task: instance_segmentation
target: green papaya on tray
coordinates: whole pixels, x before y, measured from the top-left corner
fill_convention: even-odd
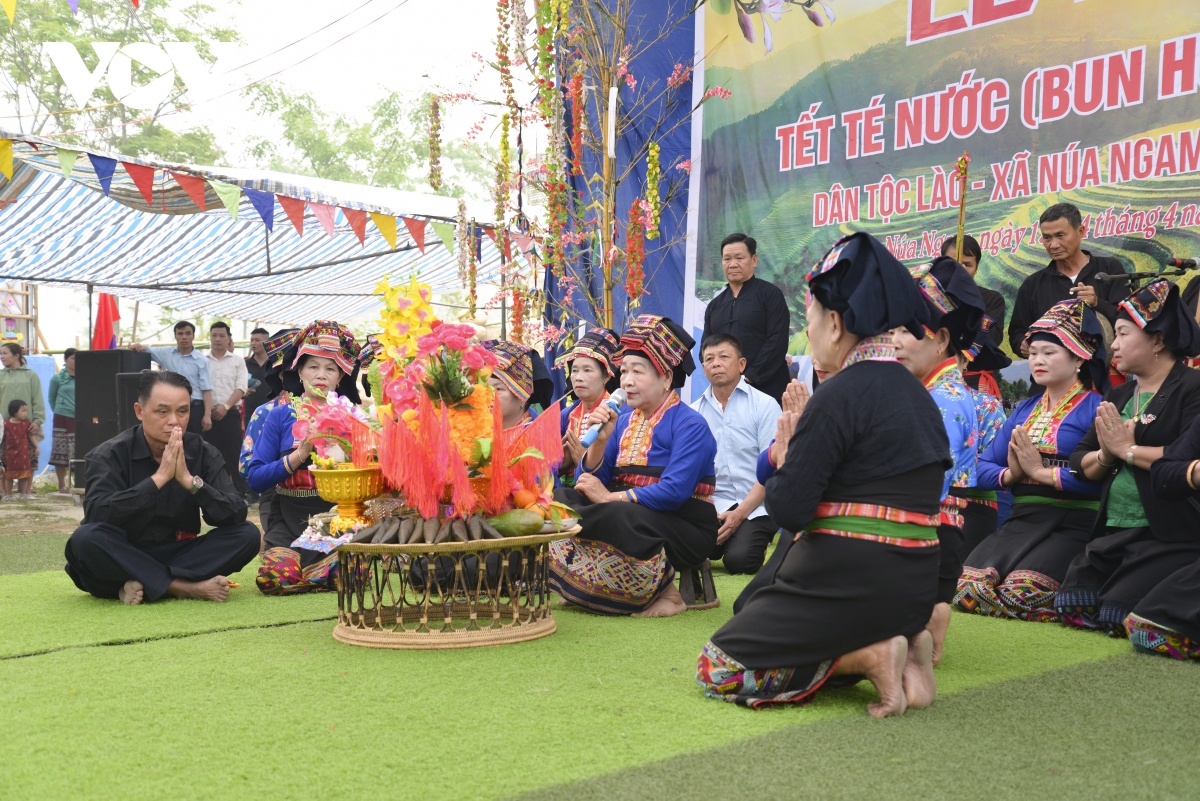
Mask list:
[[[487,522],[494,528],[506,537],[526,536],[539,533],[545,521],[541,514],[527,509],[514,509],[491,518]]]

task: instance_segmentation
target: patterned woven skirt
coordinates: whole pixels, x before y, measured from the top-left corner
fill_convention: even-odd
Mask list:
[[[593,504],[573,489],[561,488],[554,493],[557,499],[570,505],[580,514],[582,531],[578,537],[553,544],[551,548],[551,587],[568,602],[602,614],[627,615],[644,609],[674,579],[675,567],[684,568],[701,564],[713,550],[719,525],[713,503],[690,498],[676,511],[669,513],[656,511],[636,503],[624,502]]]
[[[1043,622],[1057,622],[1054,599],[1071,562],[1083,552],[1090,538],[1096,512],[1030,503],[1016,503],[1008,520],[999,530],[987,538],[967,556],[953,603],[964,611],[998,617]]]
[[[1151,590],[1124,621],[1124,625],[1135,648],[1140,651],[1158,653],[1180,659],[1200,659],[1200,559],[1170,575]]]
[[[673,580],[675,572],[662,552],[646,560],[640,560],[626,555],[606,543],[577,537],[550,543],[550,588],[570,603],[600,614],[613,615],[629,615],[645,609]]]
[[[75,452],[75,418],[56,414],[53,419],[52,444],[49,465],[67,467]]]
[[[261,566],[255,582],[262,593],[270,595],[287,595],[319,591],[332,591],[336,589],[337,569],[337,554],[292,547],[293,543],[303,534],[310,516],[330,511],[331,504],[317,497],[295,497],[275,495],[264,537],[266,549],[261,558]]]
[[[256,578],[256,585],[262,593],[269,595],[287,595],[337,590],[338,557],[336,551],[303,568],[300,553],[291,549],[278,547],[268,549],[262,554],[260,568]]]

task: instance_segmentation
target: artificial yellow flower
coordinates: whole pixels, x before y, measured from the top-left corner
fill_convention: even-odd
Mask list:
[[[438,320],[428,300],[431,295],[431,286],[419,283],[414,275],[408,285],[393,287],[381,280],[374,293],[383,298],[384,308],[381,313],[379,341],[385,346],[385,353],[397,362],[412,358],[417,353],[417,339],[432,332],[432,324]]]

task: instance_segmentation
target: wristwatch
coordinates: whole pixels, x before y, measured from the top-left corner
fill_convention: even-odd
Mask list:
[[[1125,460],[1128,465],[1132,466],[1134,462],[1134,453],[1139,446],[1134,444],[1126,455]]]
[[[205,484],[203,480],[198,476],[193,476],[192,486],[188,490],[190,494],[194,495],[204,488]]]

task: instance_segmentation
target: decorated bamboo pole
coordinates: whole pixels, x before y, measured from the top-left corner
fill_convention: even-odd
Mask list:
[[[960,187],[960,199],[956,241],[956,254],[955,258],[961,265],[962,261],[965,231],[965,219],[967,199],[967,185],[968,171],[970,160],[969,151],[964,151],[964,153],[956,163],[956,173]]]

